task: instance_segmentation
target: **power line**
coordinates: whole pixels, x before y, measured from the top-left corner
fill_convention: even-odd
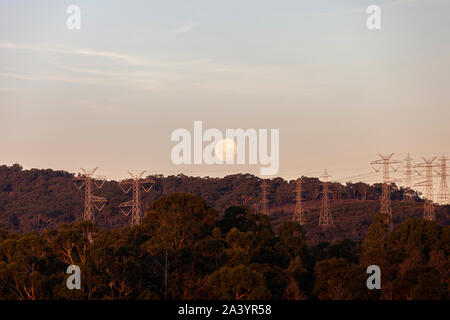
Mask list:
[[[351,183],[353,179],[358,178],[362,179],[364,177],[365,179],[374,177],[377,173],[372,171],[370,172],[364,173],[356,175],[348,176],[349,177],[344,177],[337,179],[332,179],[335,181],[342,183],[346,182],[350,182]]]
[[[422,157],[423,162],[414,166],[417,168],[425,168],[425,180],[417,183],[416,182],[415,186],[420,186],[425,187],[425,193],[424,214],[424,218],[431,221],[435,220],[434,210],[433,203],[433,168],[439,165],[433,163],[437,157],[435,157],[428,159]],[[422,172],[416,171],[420,174],[424,173]]]
[[[122,180],[119,185],[125,194],[128,194],[132,189],[132,200],[120,204],[119,207],[122,212],[126,217],[131,215],[130,226],[139,225],[142,219],[143,215],[140,192],[142,188],[145,192],[149,192],[154,186],[155,180],[151,179],[141,179],[145,172],[146,171],[142,171],[140,174],[136,175],[130,172],[128,172],[131,177],[131,179]],[[130,208],[127,210],[124,208]]]
[[[333,219],[330,213],[329,191],[328,186],[328,181],[330,177],[326,168],[323,174],[320,178],[322,179],[323,183],[323,190],[321,207],[319,219],[319,226],[325,228],[333,226]]]
[[[304,213],[302,202],[302,180],[303,179],[299,178],[296,181],[296,191],[295,189],[296,195],[296,203],[292,220],[299,223],[303,226],[306,225],[306,219]]]
[[[380,213],[387,214],[390,218],[389,226],[392,230],[393,223],[392,225],[392,212],[390,194],[390,183],[392,183],[390,176],[390,170],[397,171],[399,167],[396,168],[391,165],[401,164],[401,161],[395,160],[391,160],[393,153],[387,155],[377,154],[381,159],[370,162],[373,168],[377,172],[379,172],[381,168],[374,167],[375,164],[376,166],[381,165],[383,168],[383,176],[382,193],[381,202]]]
[[[410,188],[411,190],[412,184],[412,163],[413,159],[409,153],[408,154],[404,160],[405,164],[405,187]]]
[[[262,197],[261,202],[262,200],[262,213],[266,215],[269,215],[268,210],[268,203],[269,201],[267,197],[267,188],[266,179],[263,179],[262,182],[261,187]]]
[[[445,156],[443,156],[437,160],[440,160],[440,170],[435,170],[436,172],[440,177],[440,182],[438,198],[438,203],[442,205],[447,205],[449,204],[449,200],[448,193],[449,193],[447,181],[447,163],[450,159]]]
[[[74,184],[78,190],[81,190],[84,186],[85,190],[85,194],[84,211],[83,220],[90,221],[94,222],[94,210],[101,211],[106,204],[107,200],[106,198],[93,195],[93,183],[98,189],[102,188],[106,181],[105,177],[97,176],[94,177],[94,174],[98,168],[97,167],[89,171],[82,168],[83,173],[74,178]],[[97,182],[100,181],[100,183]]]

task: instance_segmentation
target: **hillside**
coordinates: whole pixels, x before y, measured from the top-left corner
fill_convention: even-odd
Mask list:
[[[72,181],[74,174],[63,171],[33,169],[24,171],[20,165],[7,166],[3,165],[0,169],[0,227],[10,232],[23,233],[33,231],[41,232],[46,229],[55,228],[64,223],[70,223],[81,219],[83,211],[84,192],[77,190]],[[369,185],[362,183],[349,183],[345,185],[334,183],[330,185],[332,213],[337,226],[335,230],[324,234],[318,226],[318,219],[322,186],[319,179],[304,177],[303,197],[308,223],[306,230],[306,236],[309,243],[317,243],[321,241],[335,241],[347,238],[361,241],[379,207],[379,199],[381,192],[381,184]],[[152,176],[156,181],[154,188],[148,193],[143,193],[144,208],[156,199],[175,192],[184,192],[200,196],[222,216],[225,209],[233,205],[245,205],[255,212],[260,209],[260,178],[249,174],[230,175],[223,178],[211,178],[189,177],[181,174],[176,176]],[[270,215],[273,226],[277,230],[283,221],[290,219],[295,206],[295,181],[287,181],[281,178],[276,178],[268,181]],[[95,222],[101,228],[109,229],[122,227],[128,225],[128,218],[121,213],[118,207],[120,203],[130,200],[130,196],[123,193],[116,181],[107,181],[101,190],[95,189],[95,194],[107,198],[108,202],[104,210],[96,215]],[[416,193],[406,199],[405,190],[392,185],[392,192],[394,224],[398,224],[408,218],[422,216],[423,202]],[[436,209],[436,220],[442,225],[449,225],[449,207],[438,207]]]

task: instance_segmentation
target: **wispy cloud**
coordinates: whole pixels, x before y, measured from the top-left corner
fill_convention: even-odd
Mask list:
[[[11,50],[35,50],[44,52],[93,57],[103,57],[121,62],[121,64],[114,63],[105,69],[105,61],[100,68],[97,60],[78,62],[74,64],[72,60],[62,63],[55,63],[51,60],[45,61],[48,65],[44,72],[37,72],[32,70],[10,69],[0,68],[0,77],[28,81],[45,81],[71,83],[84,85],[97,86],[125,87],[140,90],[153,90],[161,92],[173,92],[174,88],[181,90],[222,92],[244,94],[266,94],[299,95],[310,94],[311,88],[310,80],[305,79],[303,75],[309,73],[298,68],[273,66],[254,66],[218,63],[207,59],[174,61],[170,60],[157,60],[144,56],[137,56],[118,52],[56,46],[32,45],[25,45],[0,41],[0,49]]]
[[[133,56],[119,53],[115,52],[103,51],[99,51],[87,49],[73,49],[61,47],[54,47],[48,46],[44,47],[42,46],[24,45],[8,42],[0,42],[0,49],[23,50],[42,51],[54,53],[67,54],[77,55],[96,56],[101,57],[112,58],[122,60],[131,63],[138,63],[137,59]]]
[[[40,74],[20,72],[0,72],[0,77],[5,78],[9,78],[21,80],[38,81],[53,81],[58,82],[81,83],[96,83],[97,79],[84,77],[80,78],[71,77],[67,77],[55,74]],[[8,91],[17,91],[21,89],[12,89]],[[4,88],[6,92],[7,88]]]
[[[24,89],[20,88],[4,87],[0,87],[0,91],[13,92],[17,92],[24,91]]]
[[[124,63],[132,65],[142,65],[162,67],[166,67],[168,64],[160,61],[153,60],[147,57],[145,59],[137,56],[111,51],[101,51],[87,48],[79,49],[70,48],[58,46],[48,46],[24,45],[8,42],[0,42],[0,49],[17,50],[25,50],[45,52],[70,55],[75,55],[93,57],[100,57],[113,59],[121,61]]]
[[[9,42],[4,42],[0,41],[0,49],[15,50],[25,50],[45,52],[69,55],[74,55],[90,57],[101,57],[119,61],[127,65],[162,68],[183,66],[201,63],[203,61],[190,60],[192,61],[171,61],[156,59],[146,56],[138,56],[126,53],[111,51],[104,51],[87,48],[71,48],[60,46],[52,46],[30,45],[25,45]]]
[[[190,22],[186,24],[175,29],[170,32],[176,34],[186,33],[191,31],[198,27],[201,24],[198,22]]]

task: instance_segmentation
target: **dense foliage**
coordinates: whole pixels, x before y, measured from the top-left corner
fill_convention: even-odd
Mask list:
[[[418,218],[407,219],[390,232],[385,223],[386,217],[376,214],[363,242],[344,240],[332,245],[323,242],[311,247],[307,246],[304,229],[298,223],[283,222],[275,233],[268,216],[255,213],[244,206],[230,206],[222,217],[200,197],[184,193],[174,193],[152,202],[141,225],[131,228],[100,230],[89,222],[68,223],[56,230],[47,230],[41,233],[9,233],[0,229],[0,299],[273,299],[448,299],[450,227]],[[382,290],[368,290],[366,286],[366,267],[372,264],[380,265],[382,274]],[[67,290],[66,285],[66,268],[73,263],[81,268],[82,290]]]
[[[84,191],[78,191],[73,184],[74,175],[63,171],[30,169],[24,171],[20,165],[0,166],[0,227],[10,232],[25,233],[35,231],[40,233],[49,228],[56,229],[63,224],[69,224],[81,220],[83,212]],[[336,229],[324,233],[318,226],[318,222],[322,185],[318,179],[304,177],[302,196],[308,224],[305,235],[309,245],[316,245],[323,241],[335,243],[344,239],[362,240],[374,216],[379,211],[379,199],[381,192],[381,184],[369,185],[362,183],[330,184],[332,213],[336,223]],[[183,192],[193,194],[202,198],[223,217],[226,207],[243,205],[255,212],[260,211],[260,190],[261,178],[247,174],[240,174],[217,178],[190,177],[181,175],[164,177],[160,175],[153,176],[157,183],[150,192],[142,194],[145,207],[157,199],[175,192]],[[295,207],[295,181],[289,181],[279,178],[268,180],[270,219],[275,231],[285,222],[290,220]],[[120,203],[130,200],[130,196],[123,193],[116,181],[108,181],[101,190],[94,189],[95,194],[106,197],[109,201],[103,211],[96,214],[95,223],[100,228],[109,230],[126,226],[130,219],[122,215],[118,207]],[[415,191],[400,189],[393,185],[392,200],[394,224],[398,224],[410,217],[421,217],[423,213],[423,203]],[[436,207],[436,219],[443,226],[450,225],[450,207]]]

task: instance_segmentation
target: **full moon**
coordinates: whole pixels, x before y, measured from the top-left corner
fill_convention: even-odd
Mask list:
[[[215,148],[215,156],[220,160],[225,162],[229,161],[234,158],[234,156],[236,152],[236,145],[234,141],[230,139],[223,139],[216,143]]]

